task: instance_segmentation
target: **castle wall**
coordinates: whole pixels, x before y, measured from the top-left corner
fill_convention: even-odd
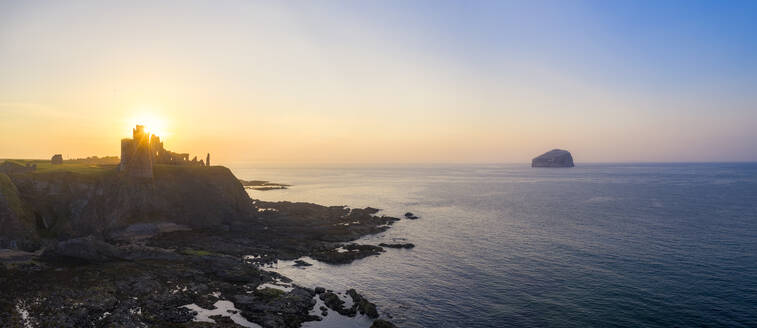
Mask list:
[[[144,132],[143,126],[137,126],[137,128],[133,130],[133,135],[134,151],[128,163],[128,175],[136,177],[151,178],[153,177],[152,162],[152,154],[150,144],[150,138],[148,134]]]
[[[153,178],[153,164],[190,165],[205,166],[208,164],[200,159],[199,162],[196,156],[191,162],[188,153],[176,153],[165,149],[159,137],[154,135],[151,136],[145,133],[143,126],[137,125],[133,132],[133,139],[121,139],[121,161],[119,167],[121,172],[125,172],[130,176],[148,178]],[[209,154],[205,161],[209,162]]]
[[[121,140],[121,158],[119,166],[119,170],[123,172],[128,168],[128,163],[130,160],[134,151],[133,144],[133,140],[126,138]]]

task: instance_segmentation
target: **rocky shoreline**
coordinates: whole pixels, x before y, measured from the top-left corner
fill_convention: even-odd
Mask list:
[[[137,222],[99,234],[52,239],[40,238],[40,248],[33,252],[17,250],[0,253],[0,327],[298,327],[305,322],[322,320],[329,309],[346,316],[365,316],[374,322],[374,327],[394,327],[391,323],[381,319],[381,314],[374,304],[353,289],[340,293],[298,286],[280,274],[266,270],[265,266],[281,260],[295,260],[306,256],[329,264],[346,264],[358,259],[378,255],[385,251],[382,246],[358,244],[353,241],[363,236],[386,231],[398,218],[379,215],[376,208],[355,209],[342,206],[324,206],[308,203],[266,202],[248,199],[249,212],[208,226],[185,220],[181,222]],[[25,197],[24,188],[20,188],[21,199]],[[317,308],[320,301],[327,310]]]

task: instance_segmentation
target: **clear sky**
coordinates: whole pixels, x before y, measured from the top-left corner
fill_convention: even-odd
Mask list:
[[[168,149],[200,155],[210,151],[215,162],[335,163],[354,162],[525,162],[551,148],[569,149],[578,162],[657,161],[757,161],[757,1],[381,1],[0,1],[0,158],[49,158],[54,152],[69,157],[119,154],[120,138],[129,136],[134,122],[144,122],[163,135]]]

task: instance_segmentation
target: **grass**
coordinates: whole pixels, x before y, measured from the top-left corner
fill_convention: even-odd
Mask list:
[[[37,168],[33,173],[36,174],[41,174],[57,172],[70,172],[85,175],[99,175],[110,172],[115,171],[117,165],[102,165],[88,164],[64,161],[63,164],[51,164],[50,160],[34,160],[12,159],[7,159],[3,161],[14,162],[21,165],[31,164],[36,164]]]
[[[186,255],[201,256],[205,256],[218,255],[215,253],[203,250],[187,249],[183,249],[179,252]]]
[[[87,164],[74,160],[72,161],[64,160],[63,164],[52,165],[50,160],[9,159],[0,159],[0,164],[4,161],[14,162],[21,165],[31,164],[37,164],[37,169],[32,173],[37,174],[41,174],[57,172],[70,172],[85,175],[99,175],[116,171],[118,165],[114,164]],[[155,177],[170,176],[176,174],[185,174],[183,173],[212,175],[222,173],[227,169],[220,166],[216,166],[206,167],[202,166],[180,165],[156,164],[152,166]]]
[[[286,293],[282,290],[276,288],[266,287],[265,288],[259,289],[254,292],[256,295],[264,298],[271,299],[280,297]]]
[[[17,188],[6,174],[0,172],[0,194],[2,194],[8,203],[10,208],[15,212],[17,216],[22,217],[23,212],[23,208],[19,197]]]

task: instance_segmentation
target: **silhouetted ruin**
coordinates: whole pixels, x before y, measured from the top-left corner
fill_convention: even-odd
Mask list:
[[[158,135],[149,135],[145,131],[143,125],[137,125],[133,132],[133,139],[126,138],[121,140],[121,159],[119,167],[121,171],[126,172],[129,176],[148,178],[153,178],[153,164],[184,165],[204,166],[205,165],[201,159],[198,163],[196,155],[190,162],[188,153],[178,153],[166,150]]]
[[[52,156],[51,160],[51,164],[61,164],[63,163],[63,159],[61,154],[56,154]]]

